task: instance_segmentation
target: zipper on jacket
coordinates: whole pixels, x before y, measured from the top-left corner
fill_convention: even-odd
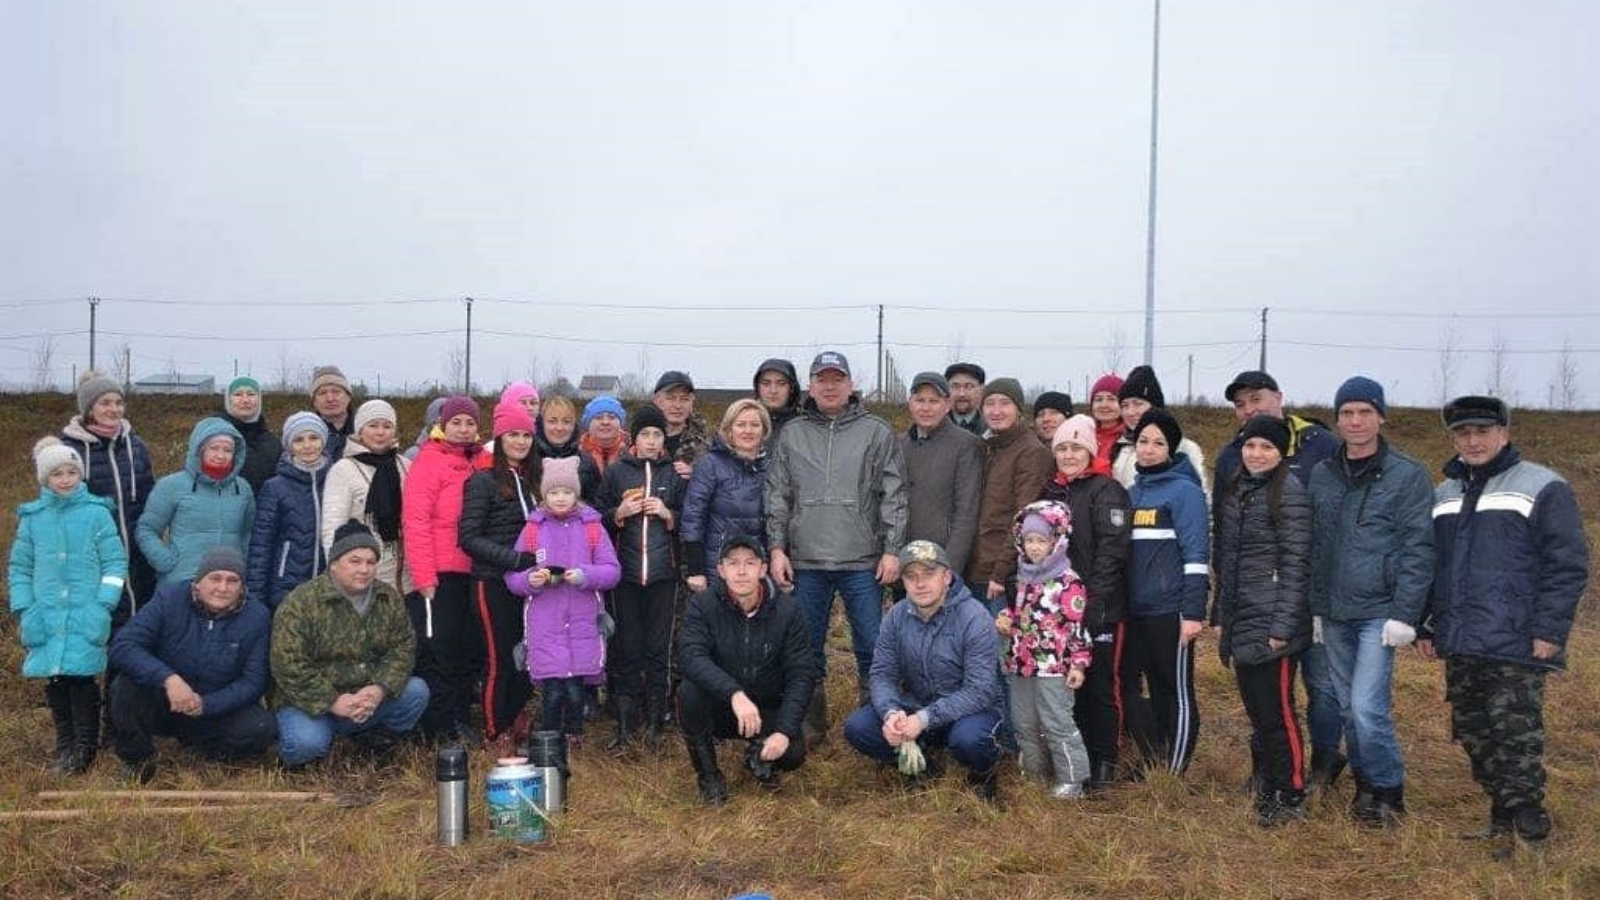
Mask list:
[[[641,559],[640,585],[648,584],[649,572],[649,515],[642,512],[640,517]],[[650,460],[643,460],[644,484],[644,497],[647,501],[652,496],[652,468]]]
[[[291,542],[286,540],[283,544],[277,573],[277,577],[281,579],[285,576],[287,559],[291,548]]]

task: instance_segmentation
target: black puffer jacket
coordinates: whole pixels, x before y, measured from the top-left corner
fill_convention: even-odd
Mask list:
[[[770,583],[764,584],[765,598],[753,616],[747,616],[727,595],[719,583],[691,597],[682,627],[678,662],[682,677],[725,703],[741,689],[761,710],[777,709],[769,728],[794,740],[800,737],[803,718],[815,684],[815,665],[809,642],[809,631],[793,594],[777,594]]]
[[[641,513],[628,518],[619,526],[615,517],[618,507],[629,492],[636,491],[661,499],[672,513],[672,528],[676,528],[680,517],[686,482],[674,471],[671,459],[640,460],[630,451],[623,454],[603,474],[596,506],[613,537],[624,583],[646,585],[678,578],[678,568],[674,535],[661,518]]]
[[[245,462],[238,476],[248,483],[258,498],[266,481],[278,474],[278,465],[283,452],[281,440],[277,433],[272,430],[263,413],[253,422],[245,422],[224,409],[216,415],[230,423],[243,437],[246,448]]]
[[[501,579],[508,570],[528,568],[532,563],[527,554],[519,554],[513,548],[530,512],[536,507],[538,501],[532,486],[519,478],[514,481],[521,496],[502,497],[500,481],[493,470],[482,470],[473,473],[465,483],[461,514],[457,524],[458,545],[472,559],[472,576],[481,579]]]
[[[576,456],[579,460],[580,497],[586,503],[596,507],[600,482],[600,471],[590,456],[580,450],[578,437],[575,433],[566,443],[558,445],[552,444],[541,432],[536,435],[533,453],[541,459],[560,459]]]
[[[1304,651],[1311,643],[1309,592],[1311,548],[1311,509],[1309,497],[1299,480],[1280,468],[1272,475],[1260,477],[1243,472],[1225,491],[1217,506],[1213,561],[1218,580],[1212,621],[1223,629],[1219,650],[1222,658],[1251,666]],[[1270,500],[1274,478],[1281,478],[1277,515],[1273,517]],[[1288,642],[1284,648],[1274,653],[1267,644],[1270,637]]]
[[[1064,483],[1059,472],[1047,483],[1043,498],[1067,503],[1072,517],[1073,530],[1068,551],[1069,562],[1085,583],[1088,601],[1082,621],[1091,635],[1104,634],[1126,618],[1128,566],[1132,551],[1130,499],[1125,488],[1113,478],[1101,472],[1086,473],[1069,483]]]

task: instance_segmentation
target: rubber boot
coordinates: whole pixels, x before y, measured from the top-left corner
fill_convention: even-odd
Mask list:
[[[648,698],[645,715],[644,727],[646,744],[652,754],[658,755],[663,751],[664,698],[652,695]]]
[[[709,734],[695,735],[684,734],[690,760],[696,775],[700,801],[709,806],[720,807],[727,803],[728,795],[726,782],[718,766],[716,744],[714,738]]]
[[[73,737],[73,754],[68,774],[83,774],[92,767],[100,746],[101,722],[101,697],[99,685],[91,678],[72,679],[69,685],[71,696],[71,713]]]
[[[1116,765],[1114,760],[1097,760],[1091,768],[1091,777],[1087,787],[1091,795],[1100,793],[1112,787],[1116,778]]]
[[[1308,782],[1308,786],[1314,790],[1324,790],[1331,787],[1336,783],[1347,764],[1347,757],[1336,749],[1332,750],[1313,751]]]
[[[997,785],[998,764],[985,772],[969,771],[967,775],[967,781],[976,796],[985,803],[991,806],[999,806],[999,801]]]
[[[1361,819],[1362,823],[1373,827],[1388,828],[1398,826],[1405,817],[1407,812],[1403,794],[1403,784],[1390,788],[1373,788],[1374,799],[1369,814]]]
[[[817,682],[806,710],[803,726],[803,736],[808,747],[814,747],[826,742],[828,729],[826,689],[824,684]]]
[[[636,713],[635,701],[630,697],[618,696],[615,700],[615,730],[612,738],[605,746],[606,751],[615,756],[625,753],[634,736]]]
[[[1352,772],[1355,783],[1355,792],[1350,809],[1351,817],[1358,821],[1369,821],[1372,817],[1372,812],[1376,802],[1376,789],[1367,784],[1359,773]]]
[[[72,768],[75,748],[72,712],[72,698],[69,685],[64,679],[52,678],[46,682],[46,697],[52,716],[56,738],[54,762],[54,772],[59,775],[68,774]]]

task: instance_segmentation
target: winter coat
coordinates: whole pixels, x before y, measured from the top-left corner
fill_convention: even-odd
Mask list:
[[[950,422],[959,428],[981,439],[985,438],[988,429],[980,411],[975,409],[970,418],[964,421],[958,417],[953,410],[948,416]]]
[[[869,672],[871,703],[880,720],[893,711],[926,712],[928,730],[949,726],[961,718],[988,710],[999,713],[1003,704],[999,663],[999,645],[994,623],[986,609],[959,580],[954,581],[941,608],[924,621],[908,598],[896,602],[882,621]]]
[[[601,593],[617,586],[622,575],[611,539],[606,535],[599,512],[582,504],[568,515],[556,517],[540,506],[534,510],[513,548],[534,555],[538,566],[558,566],[568,570],[580,569],[585,581],[579,586],[564,581],[535,589],[530,584],[531,569],[507,571],[504,579],[508,590],[515,596],[529,598],[524,607],[525,640],[529,677],[533,680],[601,675],[605,670],[605,644],[597,618],[604,609]]]
[[[375,470],[373,466],[353,458],[369,451],[353,439],[344,444],[344,457],[330,466],[324,484],[320,532],[322,546],[325,554],[331,547],[336,529],[351,519],[356,519],[372,530],[381,547],[377,578],[406,591],[400,564],[401,541],[387,542],[378,534],[367,508],[367,498]],[[401,456],[398,461],[403,496],[411,461]]]
[[[1414,625],[1419,623],[1431,585],[1434,562],[1434,538],[1431,517],[1434,492],[1427,470],[1417,461],[1380,439],[1380,460],[1361,477],[1353,476],[1342,450],[1313,470],[1310,492],[1313,510],[1313,565],[1311,577],[1311,613],[1340,621],[1391,619]]]
[[[694,467],[710,450],[710,432],[705,417],[697,412],[692,414],[683,431],[676,435],[666,437],[664,456],[673,462],[683,461]]]
[[[255,517],[250,540],[246,574],[247,596],[263,603],[274,611],[291,590],[322,572],[327,562],[320,536],[325,482],[330,468],[326,461],[314,472],[304,471],[288,458],[279,458],[276,476],[267,481],[257,498]]]
[[[1283,462],[1276,513],[1271,508],[1273,473],[1258,477],[1243,471],[1235,482],[1223,485],[1217,501],[1213,562],[1216,575],[1216,595],[1212,623],[1223,628],[1218,650],[1225,664],[1232,659],[1244,665],[1259,665],[1280,657],[1297,655],[1310,646],[1312,633],[1309,600],[1309,579],[1311,544],[1311,510],[1308,492]],[[1268,646],[1269,637],[1287,642],[1276,652]]]
[[[248,455],[241,435],[218,417],[201,420],[191,432],[184,468],[159,480],[135,529],[139,546],[159,577],[161,585],[191,580],[204,553],[225,545],[246,555],[256,510],[253,489],[238,476]],[[219,481],[201,471],[201,448],[207,440],[221,434],[233,439],[235,451],[231,471]]]
[[[1003,648],[1002,664],[1007,674],[1023,677],[1060,677],[1072,669],[1086,669],[1092,661],[1092,638],[1082,625],[1088,598],[1084,583],[1070,564],[1069,548],[1072,541],[1072,518],[1066,505],[1056,501],[1036,501],[1021,509],[1014,519],[1014,548],[1019,557],[1018,585],[1005,610],[1011,622],[1011,634]],[[1050,523],[1055,535],[1052,549],[1035,577],[1030,577],[1030,566],[1023,564],[1026,559],[1021,531],[1026,516],[1040,514]]]
[[[1339,439],[1322,423],[1316,419],[1290,414],[1283,418],[1289,429],[1290,439],[1288,452],[1283,461],[1302,486],[1308,486],[1311,475],[1316,466],[1336,452],[1340,445]],[[1236,437],[1217,453],[1213,469],[1211,497],[1213,503],[1219,503],[1222,490],[1229,484],[1241,465],[1242,440]]]
[[[126,419],[122,419],[119,436],[108,440],[89,431],[75,415],[59,435],[63,443],[77,451],[84,465],[84,480],[91,494],[113,500],[113,514],[129,563],[129,576],[124,588],[123,602],[128,613],[134,610],[154,586],[154,573],[140,551],[135,536],[135,529],[155,482],[152,458],[148,448]]]
[[[64,497],[45,486],[36,500],[20,505],[16,536],[10,552],[8,586],[11,612],[18,617],[18,635],[25,652],[21,673],[26,677],[93,676],[105,671],[112,610],[116,608],[127,574],[127,558],[112,515],[112,501],[95,495],[82,483]]]
[[[592,457],[581,450],[578,437],[574,436],[562,445],[554,445],[544,436],[541,427],[535,438],[534,452],[541,460],[550,459],[560,459],[575,456],[579,457],[580,498],[586,503],[592,505],[596,502],[600,481],[600,471]]]
[[[352,408],[348,411],[342,426],[337,426],[324,418],[323,420],[328,429],[328,434],[323,453],[325,457],[336,462],[348,455],[346,449],[347,443],[353,443],[355,408],[352,402]]]
[[[1072,514],[1073,534],[1069,550],[1069,560],[1084,582],[1087,593],[1087,606],[1083,622],[1092,636],[1106,634],[1126,618],[1128,569],[1132,551],[1131,528],[1131,502],[1126,491],[1111,475],[1091,470],[1068,483],[1058,474],[1047,483],[1044,498],[1066,502]]]
[[[1186,621],[1206,621],[1210,555],[1206,503],[1199,474],[1181,452],[1170,465],[1158,472],[1140,472],[1129,494],[1132,511],[1132,551],[1129,574],[1129,615],[1142,618],[1179,612]]]
[[[726,594],[724,585],[715,584],[691,597],[681,626],[678,662],[682,677],[725,705],[741,690],[761,709],[777,709],[772,721],[763,723],[765,729],[799,739],[805,711],[813,692],[816,676],[814,656],[810,649],[809,632],[798,603],[792,594],[780,594],[769,582],[763,584],[764,598],[753,614],[748,615]]]
[[[1113,461],[1112,470],[1113,477],[1126,488],[1131,489],[1137,475],[1137,466],[1136,455],[1132,439],[1125,433],[1123,437],[1112,450]],[[1187,457],[1191,466],[1195,471],[1206,496],[1208,508],[1213,499],[1211,493],[1213,481],[1207,478],[1203,451],[1192,439],[1185,437],[1179,443],[1178,452]]]
[[[465,483],[474,472],[473,457],[482,452],[479,445],[460,446],[436,439],[423,447],[406,478],[402,495],[402,536],[407,570],[415,590],[424,591],[437,587],[441,573],[469,574],[472,570],[472,560],[459,544],[458,524],[461,516]]]
[[[1558,669],[1565,666],[1565,647],[1577,605],[1587,583],[1590,561],[1581,517],[1570,485],[1552,470],[1523,460],[1515,446],[1509,445],[1483,468],[1470,469],[1458,456],[1444,467],[1448,479],[1436,488],[1432,522],[1438,550],[1426,624],[1442,653]],[[1543,661],[1532,656],[1532,641],[1537,638],[1563,648],[1555,657]]]
[[[927,433],[914,425],[899,440],[903,458],[908,506],[906,540],[930,540],[946,550],[955,573],[967,571],[976,537],[979,508],[984,483],[985,445],[982,440],[946,421]]]
[[[524,481],[520,473],[513,470],[513,483],[516,487],[516,496],[508,499],[502,496],[499,474],[490,469],[476,472],[466,481],[457,535],[458,545],[471,558],[473,577],[486,580],[502,578],[508,570],[530,566],[532,559],[524,559],[513,549],[516,539],[537,502],[533,485]]]
[[[690,575],[703,575],[716,569],[724,543],[736,536],[752,537],[764,546],[766,541],[764,491],[769,460],[765,449],[751,460],[738,455],[718,435],[707,458],[695,467],[684,496],[679,536],[683,543],[687,569]]]
[[[803,405],[803,415],[787,425],[773,446],[764,494],[769,548],[785,550],[795,569],[868,570],[876,567],[882,555],[896,553],[905,541],[906,509],[903,463],[895,436],[887,423],[869,413],[853,395],[845,409],[833,419],[822,415],[809,397]]]
[[[1020,421],[1012,428],[999,434],[991,433],[986,439],[986,465],[977,525],[977,539],[969,574],[969,582],[983,592],[988,582],[1004,584],[1016,571],[1016,555],[1011,532],[1013,517],[1023,507],[1040,498],[1055,470],[1054,457],[1038,438],[1030,422]]]
[[[217,718],[262,701],[269,683],[268,660],[272,615],[263,604],[246,600],[233,610],[212,616],[193,598],[193,582],[167,584],[119,631],[112,642],[109,654],[117,672],[145,688],[160,688],[168,677],[176,673],[202,698],[202,718]]]
[[[326,713],[339,695],[356,691],[372,683],[383,688],[386,698],[398,697],[405,688],[415,664],[416,638],[403,596],[394,586],[380,580],[371,583],[371,604],[363,616],[337,587],[327,572],[294,589],[274,614],[270,644],[271,706],[274,710],[292,706],[313,717]]]
[[[225,410],[216,414],[231,425],[241,434],[248,451],[239,475],[250,485],[258,498],[265,483],[277,473],[279,461],[284,451],[279,435],[271,428],[264,414],[259,415],[254,422],[245,422]]]
[[[674,471],[671,459],[640,460],[630,450],[603,474],[597,510],[612,534],[623,580],[630,584],[643,585],[676,580],[678,576],[677,556],[673,528],[658,517],[640,513],[617,523],[616,509],[627,495],[634,492],[660,499],[672,513],[674,527],[682,507],[686,481]]]

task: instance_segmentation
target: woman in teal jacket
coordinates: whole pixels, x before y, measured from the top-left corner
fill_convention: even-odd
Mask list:
[[[75,774],[88,770],[99,744],[100,696],[94,677],[105,671],[112,612],[118,602],[127,574],[127,557],[108,499],[92,495],[82,481],[83,463],[75,451],[51,437],[35,447],[34,456],[41,489],[39,498],[19,507],[19,524],[9,563],[9,599],[25,654],[22,667],[24,677],[47,679],[46,693],[57,731],[56,771]]]
[[[138,545],[157,573],[161,585],[191,580],[204,553],[216,547],[227,546],[246,554],[255,512],[254,496],[249,484],[239,477],[247,451],[241,434],[223,419],[207,417],[196,424],[190,436],[184,470],[163,477],[155,487],[135,529]]]

